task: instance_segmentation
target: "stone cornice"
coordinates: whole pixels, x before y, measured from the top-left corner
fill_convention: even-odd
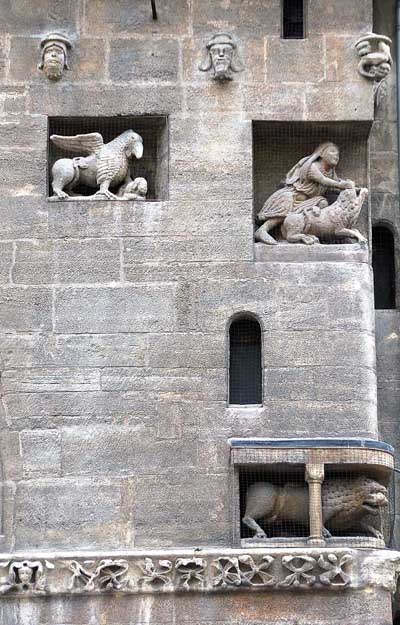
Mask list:
[[[340,591],[351,589],[356,590],[368,587],[380,587],[394,593],[400,568],[400,552],[385,550],[322,548],[267,549],[263,548],[247,549],[173,550],[154,551],[74,552],[44,552],[0,554],[0,594],[26,595],[95,594],[106,592],[130,593],[215,592],[240,590],[245,591],[313,590]]]

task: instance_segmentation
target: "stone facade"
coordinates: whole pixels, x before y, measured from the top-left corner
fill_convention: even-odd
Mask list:
[[[395,71],[388,75],[388,97],[375,109],[373,84],[357,72],[359,59],[353,43],[372,30],[391,36],[392,2],[381,2],[374,16],[370,0],[315,0],[309,3],[306,40],[281,40],[281,0],[247,2],[215,0],[156,0],[158,19],[153,21],[150,0],[37,0],[29,12],[24,2],[0,0],[0,207],[1,422],[0,452],[2,479],[0,598],[0,622],[5,625],[202,625],[232,622],[236,625],[341,624],[344,619],[365,625],[389,625],[392,621],[391,601],[398,564],[398,552],[370,548],[364,555],[350,543],[340,547],[242,548],[235,527],[238,503],[229,437],[381,439],[397,445],[398,350],[398,311],[380,311],[374,319],[372,274],[368,244],[307,246],[254,244],[255,215],[288,168],[324,140],[337,142],[342,151],[340,173],[369,188],[373,222],[389,220],[399,238],[395,96]],[[49,201],[49,119],[121,117],[138,119],[150,138],[152,115],[162,129],[161,154],[145,163],[155,191],[151,200]],[[262,328],[263,405],[228,405],[228,327],[233,317],[245,313],[254,314]],[[220,32],[232,34],[244,67],[229,80],[213,80],[199,69],[207,42]],[[38,69],[43,39],[56,32],[70,40],[67,71],[55,82]],[[250,586],[251,571],[272,559],[277,570],[261,569],[261,589]],[[328,587],[330,565],[346,567],[339,588]],[[367,207],[359,226],[368,237],[372,214]],[[275,141],[277,159],[267,163],[269,140]],[[156,577],[157,593],[137,580]],[[27,589],[19,577],[22,565],[26,575]],[[378,386],[376,375],[375,343],[378,357]],[[69,586],[75,572],[78,586]],[[161,181],[153,171],[161,166]]]

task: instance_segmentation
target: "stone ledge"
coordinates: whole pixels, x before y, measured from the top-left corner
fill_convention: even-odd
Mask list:
[[[285,242],[280,242],[276,245],[267,245],[263,243],[255,243],[255,261],[260,263],[285,262],[301,263],[308,262],[334,262],[365,263],[369,262],[368,243],[338,244],[317,244],[310,246],[302,244],[293,244]]]
[[[69,552],[41,552],[0,554],[0,594],[31,596],[68,594],[96,594],[111,592],[134,594],[169,593],[191,591],[195,592],[289,590],[317,590],[338,591],[371,587],[380,587],[393,593],[396,588],[396,580],[400,570],[400,552],[386,550],[321,548],[294,548],[290,550],[257,548],[200,550],[126,551],[103,552],[93,551]]]

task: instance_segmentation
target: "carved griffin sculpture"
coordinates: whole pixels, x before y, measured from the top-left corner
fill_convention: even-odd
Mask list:
[[[284,239],[291,243],[301,242],[310,245],[321,242],[318,238],[334,240],[342,238],[349,238],[361,242],[367,241],[358,230],[353,228],[359,217],[364,201],[368,195],[368,191],[365,187],[357,193],[356,187],[341,191],[335,203],[322,208],[314,206],[297,213],[290,213],[284,220],[281,228]]]
[[[129,160],[133,157],[140,159],[143,154],[143,141],[141,136],[130,129],[124,132],[109,143],[104,144],[102,135],[97,132],[72,136],[51,135],[50,139],[56,146],[64,150],[82,155],[75,158],[63,158],[56,161],[52,168],[52,187],[55,196],[61,199],[69,198],[69,193],[80,183],[92,188],[100,187],[94,197],[105,197],[109,199],[118,199],[108,188],[116,187],[122,183],[131,182],[129,170]]]
[[[362,476],[357,478],[343,479],[327,479],[322,486],[322,501],[324,532],[325,537],[332,536],[326,526],[333,531],[353,530],[360,529],[378,538],[383,538],[382,533],[366,521],[368,515],[378,516],[382,508],[388,505],[387,490],[383,485],[372,479]],[[267,524],[289,522],[307,525],[309,515],[308,488],[306,484],[302,485],[287,483],[283,486],[277,486],[269,482],[256,482],[247,489],[246,509],[242,522],[254,531],[257,538],[265,538],[266,534],[255,519],[262,519]]]

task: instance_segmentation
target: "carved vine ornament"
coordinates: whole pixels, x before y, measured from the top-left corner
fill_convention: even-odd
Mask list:
[[[296,549],[289,553],[276,550],[254,549],[250,553],[239,549],[216,552],[198,551],[197,555],[167,552],[163,556],[158,552],[147,556],[128,554],[123,558],[82,555],[74,557],[56,556],[34,560],[7,560],[0,562],[0,594],[38,595],[49,594],[96,594],[110,592],[128,593],[207,592],[246,590],[252,591],[325,589],[335,591],[351,588],[358,589],[377,585],[394,592],[400,567],[400,557],[397,552],[377,551],[364,553],[336,548],[332,549]]]

